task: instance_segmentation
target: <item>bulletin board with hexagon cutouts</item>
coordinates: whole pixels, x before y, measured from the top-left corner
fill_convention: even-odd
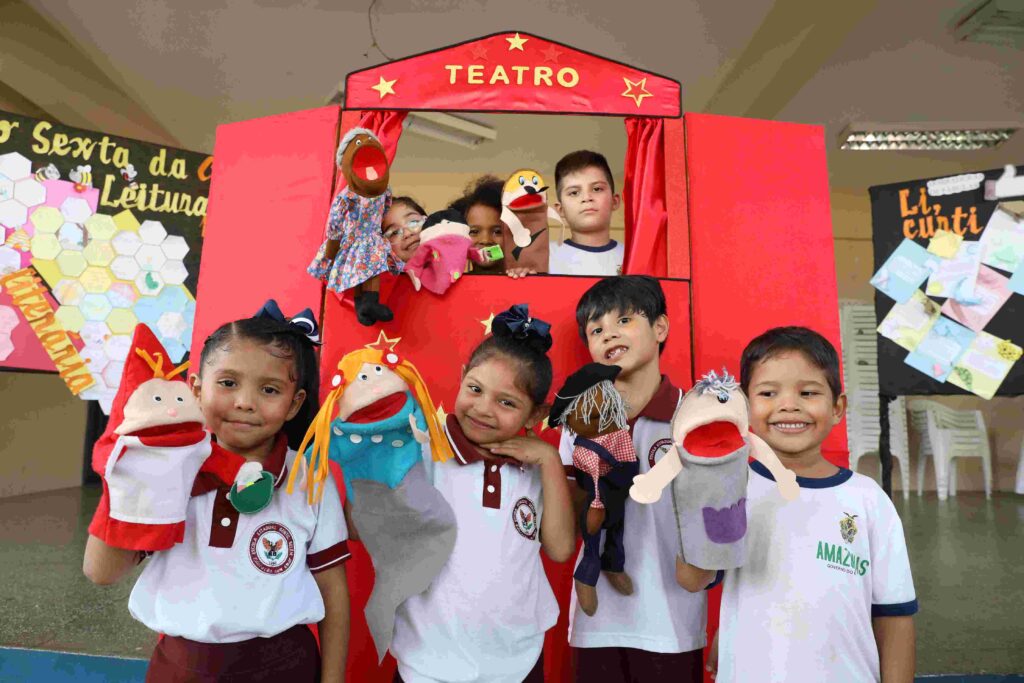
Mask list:
[[[207,155],[69,127],[0,111],[0,369],[56,372],[63,378],[71,392],[84,399],[98,400],[106,413],[115,393],[136,323],[148,323],[176,363],[190,348],[212,158]]]

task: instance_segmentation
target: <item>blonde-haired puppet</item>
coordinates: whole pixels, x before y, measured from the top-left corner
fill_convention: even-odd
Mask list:
[[[726,570],[742,566],[746,559],[746,494],[749,456],[755,458],[771,472],[784,499],[792,500],[798,497],[799,490],[794,473],[784,467],[769,445],[749,430],[749,405],[736,380],[724,368],[721,376],[711,370],[683,398],[672,420],[672,448],[649,472],[636,476],[628,495],[639,503],[654,503],[660,498],[663,488],[671,484],[679,529],[683,559],[689,564],[707,570]]]
[[[405,600],[426,590],[449,558],[455,543],[456,524],[453,510],[429,480],[423,461],[424,448],[430,450],[434,461],[445,461],[453,455],[424,381],[413,364],[394,351],[396,340],[388,340],[382,332],[377,342],[346,354],[340,361],[328,395],[302,443],[297,458],[303,457],[310,442],[310,473],[306,483],[310,503],[322,496],[330,460],[342,467],[352,536],[363,542],[375,566],[375,584],[364,613],[381,660],[389,648],[393,634],[395,611]],[[287,491],[292,492],[297,466],[291,472]]]

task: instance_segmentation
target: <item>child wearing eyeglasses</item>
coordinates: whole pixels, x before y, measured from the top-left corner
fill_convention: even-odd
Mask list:
[[[402,266],[411,258],[419,245],[421,229],[426,218],[426,212],[421,205],[409,196],[394,197],[391,206],[384,214],[382,218],[382,234],[390,243],[392,253]]]

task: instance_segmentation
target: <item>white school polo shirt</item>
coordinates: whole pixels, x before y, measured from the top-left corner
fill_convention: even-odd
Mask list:
[[[539,534],[543,507],[540,468],[519,465],[509,459],[483,458],[463,434],[454,417],[449,414],[445,430],[456,457],[444,463],[433,463],[433,482],[456,513],[457,539],[450,559],[426,592],[408,599],[398,608],[391,651],[397,661],[399,673],[407,683],[445,682],[520,683],[536,664],[541,652],[545,632],[557,622],[558,606],[542,565]]]
[[[751,462],[748,486],[748,560],[744,567],[725,573],[719,640],[718,683],[753,681],[820,681],[862,683],[879,680],[879,658],[872,628],[872,617],[912,615],[918,610],[901,522],[891,501],[873,480],[845,469],[823,480],[798,477],[800,499],[784,503],[769,472],[760,463]]]
[[[275,475],[275,490],[270,506],[254,514],[238,514],[226,496],[228,490],[201,473],[197,479],[187,510],[184,542],[152,555],[130,594],[129,607],[132,616],[154,631],[208,643],[225,643],[276,635],[298,624],[316,623],[324,618],[324,603],[313,575],[348,559],[347,530],[335,481],[328,479],[320,502],[310,507],[306,497],[304,460],[292,494],[283,485],[295,455],[281,434],[264,468]]]
[[[574,585],[571,606],[569,643],[577,648],[626,647],[661,653],[677,653],[701,649],[706,643],[706,598],[704,593],[690,593],[676,583],[675,560],[680,551],[679,534],[670,487],[655,504],[646,505],[627,499],[624,531],[625,569],[632,579],[635,592],[629,597],[616,592],[603,576],[597,582],[599,606],[594,616],[587,616],[578,606]],[[630,428],[642,473],[649,471],[671,446],[671,419],[682,394],[664,375],[660,387]],[[559,447],[563,454],[572,451],[572,442],[564,437]]]
[[[559,275],[613,276],[621,274],[624,257],[624,245],[614,240],[601,247],[594,247],[578,244],[568,238],[560,244],[554,243],[550,246],[549,259],[549,273]]]

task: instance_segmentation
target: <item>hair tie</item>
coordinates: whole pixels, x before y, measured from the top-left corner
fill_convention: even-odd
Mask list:
[[[531,341],[535,340],[545,353],[554,344],[550,334],[551,325],[543,320],[530,317],[529,313],[528,304],[517,304],[495,317],[492,324],[492,333],[521,341]]]
[[[307,308],[290,318],[286,318],[275,300],[270,298],[253,317],[259,319],[270,319],[287,325],[299,333],[314,345],[321,345],[319,329],[314,315],[311,309]]]

